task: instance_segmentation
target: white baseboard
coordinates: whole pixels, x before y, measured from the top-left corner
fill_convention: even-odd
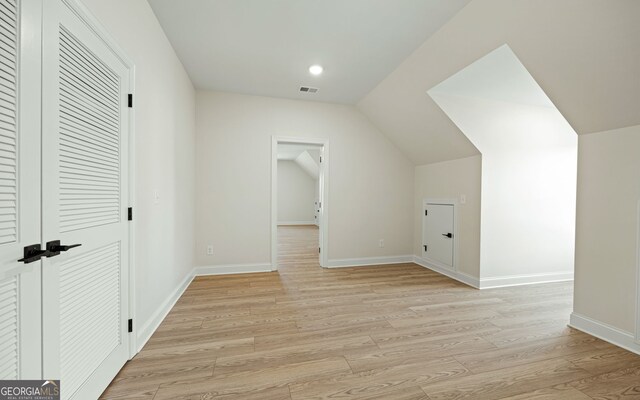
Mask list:
[[[166,301],[161,304],[151,317],[137,332],[136,338],[137,352],[141,350],[171,310],[195,277],[193,269],[174,290],[167,299]]]
[[[410,255],[402,255],[400,256],[370,257],[368,258],[358,258],[338,259],[328,260],[326,267],[329,268],[341,268],[345,267],[368,266],[385,265],[390,264],[409,263],[413,261],[413,257]]]
[[[494,288],[515,286],[536,284],[557,282],[568,281],[572,281],[574,278],[574,274],[572,270],[567,272],[536,274],[517,275],[500,277],[480,278],[480,289],[485,289]]]
[[[292,226],[311,225],[316,225],[317,227],[317,223],[313,220],[309,221],[284,221],[280,222],[280,221],[276,224],[279,226]]]
[[[239,274],[251,273],[268,272],[275,271],[271,264],[255,264],[233,265],[222,265],[206,266],[194,267],[194,276],[218,275]]]
[[[442,266],[435,262],[417,256],[413,256],[413,262],[418,265],[451,278],[458,281],[475,288],[479,288],[480,286],[478,278],[472,276],[458,271],[453,271]]]
[[[569,326],[620,347],[640,355],[640,343],[636,343],[634,334],[626,331],[621,330],[605,323],[587,317],[574,312],[571,314]]]

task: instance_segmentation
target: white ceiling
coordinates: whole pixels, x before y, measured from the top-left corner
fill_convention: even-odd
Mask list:
[[[343,103],[355,103],[370,91],[420,45],[471,0],[180,0],[148,0],[196,88],[269,96]],[[309,74],[308,66],[320,63],[326,71],[317,78]],[[317,94],[300,93],[298,88],[303,85],[320,88]]]

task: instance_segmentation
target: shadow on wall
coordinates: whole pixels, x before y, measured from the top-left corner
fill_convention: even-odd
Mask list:
[[[479,150],[482,154],[481,197],[480,280],[481,287],[506,284],[529,283],[572,279],[574,262],[577,165],[577,135],[526,69],[507,45],[503,45],[428,91],[429,95]]]

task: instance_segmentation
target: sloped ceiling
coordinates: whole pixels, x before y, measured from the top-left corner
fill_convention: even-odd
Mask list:
[[[295,160],[295,163],[307,173],[312,179],[317,180],[319,176],[319,164],[314,160],[309,151],[305,151],[298,156]]]
[[[197,89],[214,90],[317,101],[336,102],[353,104],[372,89],[427,38],[467,4],[468,0],[148,0],[173,46]],[[322,76],[310,76],[308,66],[318,63],[326,69]],[[319,91],[312,95],[298,91],[301,85],[319,87]]]
[[[476,149],[426,93],[429,89],[500,46],[508,44],[520,60],[578,134],[584,134],[640,124],[640,0],[473,0],[437,32],[429,38],[392,73],[358,103],[358,107],[417,165],[465,157],[478,153]]]
[[[320,146],[316,145],[289,143],[280,143],[278,145],[277,160],[293,161],[305,172],[313,179],[317,180],[319,176]]]

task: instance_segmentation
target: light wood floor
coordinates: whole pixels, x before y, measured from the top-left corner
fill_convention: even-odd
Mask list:
[[[458,399],[640,399],[640,357],[566,326],[572,303],[572,284],[564,283],[478,291],[413,264],[328,270],[321,269],[317,262],[317,230],[312,227],[281,227],[280,268],[277,273],[203,277],[196,278],[140,354],[127,364],[102,396],[106,399],[125,398],[148,399],[240,399],[244,400],[299,399],[367,399],[371,400]]]

